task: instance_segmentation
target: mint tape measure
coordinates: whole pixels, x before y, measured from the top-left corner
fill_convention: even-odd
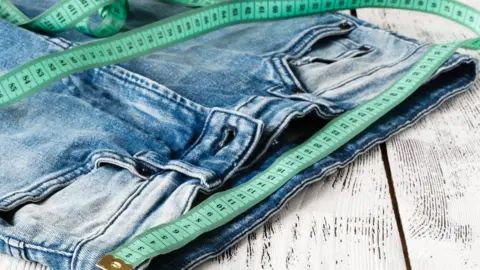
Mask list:
[[[326,126],[302,144],[279,157],[270,167],[247,182],[232,189],[214,194],[206,200],[192,209],[186,214],[168,223],[152,228],[141,234],[102,258],[96,265],[105,270],[129,270],[148,259],[161,254],[165,254],[182,247],[200,235],[225,224],[266,198],[277,190],[295,175],[324,158],[339,148],[404,100],[417,89],[454,53],[461,43],[451,43],[444,45],[436,45],[431,48],[422,60],[417,63],[405,76],[386,91],[372,100],[351,111],[345,113],[333,120]]]
[[[418,10],[435,14],[449,18],[462,24],[480,33],[478,22],[479,15],[478,11],[460,3],[450,0],[429,0],[427,5],[427,0],[248,0],[219,3],[186,12],[146,26],[108,38],[79,46],[57,53],[40,57],[21,66],[0,77],[0,105],[7,105],[50,84],[75,72],[126,61],[175,44],[223,27],[235,24],[258,21],[274,20],[322,13],[337,10],[370,7],[382,7]],[[106,0],[64,0],[51,9],[68,9],[68,5],[73,3],[100,2]],[[462,42],[460,46],[464,48],[476,49],[480,48],[480,38]],[[39,20],[34,19],[35,25],[41,25],[47,19],[55,18],[55,11],[47,11],[45,17],[40,16]],[[180,0],[192,4],[196,1],[204,0]],[[4,5],[2,11],[9,10],[10,5]]]
[[[74,26],[81,32],[96,37],[105,37],[116,33],[123,27],[128,10],[128,4],[127,0],[63,0],[40,15],[31,20],[20,11],[8,0],[0,0],[0,17],[12,23],[34,31],[55,32],[66,30]],[[98,11],[103,20],[97,27],[92,28],[90,24],[91,15]]]
[[[206,33],[233,24],[290,18],[340,10],[375,7],[405,9],[431,13],[450,19],[467,27],[480,35],[480,12],[464,4],[451,0],[267,0],[223,2],[215,3],[209,0],[167,0],[170,2],[193,6],[206,6],[127,32],[112,37],[78,46],[71,49],[38,58],[19,67],[0,77],[0,105],[7,105],[52,83],[75,72],[125,61]],[[339,116],[301,145],[284,154],[269,167],[248,182],[229,190],[217,193],[192,209],[186,214],[168,223],[149,229],[102,258],[97,265],[104,270],[121,270],[132,269],[152,257],[170,252],[185,245],[200,235],[225,224],[265,199],[298,173],[327,156],[350,140],[404,100],[424,83],[459,48],[480,50],[480,38],[433,46],[409,72],[380,95],[368,102]],[[106,8],[105,14],[118,23],[123,24],[127,1],[77,0],[65,0],[38,17],[30,21],[7,1],[0,2],[0,16],[12,22],[33,30],[58,31],[66,29],[74,24],[88,25],[88,17],[100,6]],[[77,17],[69,14],[69,5],[75,5],[77,11],[84,10],[81,5],[88,2],[92,7]],[[57,16],[59,10],[63,10],[64,21]],[[124,11],[111,11],[112,5]],[[110,14],[124,14],[117,17]]]

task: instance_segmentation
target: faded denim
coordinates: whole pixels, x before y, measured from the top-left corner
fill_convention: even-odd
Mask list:
[[[90,70],[72,75],[12,105],[0,109],[0,251],[22,259],[39,262],[55,269],[95,270],[95,263],[105,254],[148,228],[167,222],[186,212],[206,194],[241,184],[269,166],[278,156],[295,146],[334,117],[373,98],[406,73],[431,46],[384,30],[347,15],[332,13],[272,22],[242,24],[226,28],[125,63]],[[141,269],[188,269],[223,251],[279,210],[297,191],[352,161],[355,157],[414,123],[448,98],[469,89],[476,75],[476,62],[468,55],[456,54],[437,71],[435,75],[412,96],[338,151],[296,176],[266,200],[223,227],[202,236],[184,248],[146,263]],[[31,59],[65,49],[91,39],[72,31],[53,37],[46,37],[0,21],[0,75]],[[131,13],[126,29],[133,28],[189,9],[152,1],[131,1]],[[16,5],[31,17],[53,5],[53,0],[33,4],[27,0],[17,0]]]

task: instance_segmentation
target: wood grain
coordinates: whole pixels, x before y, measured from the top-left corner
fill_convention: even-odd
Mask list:
[[[48,268],[39,264],[16,259],[5,254],[0,253],[0,270],[48,270]]]
[[[386,176],[379,147],[375,147],[352,164],[325,180],[312,185],[302,191],[277,214],[260,228],[219,256],[201,265],[198,269],[273,269],[277,270],[288,269],[386,269],[401,270],[406,269],[399,235],[392,208]],[[38,264],[29,263],[0,254],[0,270],[47,270]]]
[[[314,184],[297,194],[283,209],[259,229],[231,249],[215,259],[202,265],[198,268],[202,270],[211,269],[227,270],[236,269],[401,269],[405,269],[405,262],[393,211],[381,155],[377,146],[349,166],[323,181]]]
[[[405,269],[405,265],[379,148],[374,148],[352,164],[326,180],[312,185],[300,193],[282,210],[260,228],[218,257],[201,265],[200,269]],[[409,256],[413,269],[479,269],[480,257],[474,255],[480,254],[480,209],[476,195],[480,190],[479,172],[480,148],[480,98],[477,89],[448,102],[411,128],[394,137],[387,145],[394,186],[407,243]],[[468,31],[433,15],[379,9],[373,10],[358,10],[359,17],[382,27],[425,41],[450,41],[474,36]],[[47,270],[40,265],[22,261],[0,254],[0,270]],[[480,10],[480,3],[476,0],[464,1]]]
[[[380,150],[376,147],[357,159],[354,163],[322,181],[313,184],[298,194],[277,214],[260,228],[223,254],[200,266],[199,269],[276,269],[396,269],[401,270],[406,269],[398,232],[393,212]],[[18,260],[4,255],[0,255],[0,270],[48,270],[39,265]]]
[[[448,101],[413,127],[396,136],[387,143],[387,151],[392,173],[392,177],[408,248],[408,254],[413,269],[480,269],[480,213],[480,183],[479,179],[480,171],[480,95],[478,79],[474,89]],[[366,16],[375,24],[428,42],[446,42],[475,36],[470,31],[446,20],[431,16],[402,11],[380,10],[360,10],[359,17]],[[480,10],[480,2],[476,0],[463,1]],[[468,52],[473,55],[478,58],[478,53]]]

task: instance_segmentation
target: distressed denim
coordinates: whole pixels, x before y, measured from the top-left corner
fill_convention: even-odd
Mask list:
[[[431,46],[381,29],[355,18],[338,12],[279,21],[242,24],[225,28],[128,62],[89,70],[71,75],[12,105],[0,109],[0,251],[22,259],[39,262],[55,269],[95,270],[95,263],[104,255],[148,228],[170,221],[183,214],[207,195],[244,183],[269,166],[278,156],[296,146],[335,117],[375,97],[404,75]],[[360,154],[414,123],[452,96],[467,90],[475,79],[477,63],[467,55],[455,54],[413,95],[339,150],[297,175],[267,199],[224,226],[201,236],[183,248],[145,263],[140,269],[188,269],[223,251],[269,218],[300,190],[349,163]],[[34,58],[65,49],[91,39],[72,31],[48,37],[0,21],[0,75]],[[131,2],[131,12],[126,30],[190,9],[149,0]],[[19,0],[14,3],[31,18],[53,4],[53,0],[36,3],[26,0]]]

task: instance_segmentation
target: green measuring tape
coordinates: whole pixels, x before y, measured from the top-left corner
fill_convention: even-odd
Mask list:
[[[96,37],[105,37],[117,33],[123,26],[126,19],[128,8],[128,4],[127,0],[63,0],[40,15],[31,20],[20,11],[8,0],[0,0],[0,17],[12,23],[34,31],[55,32],[66,30],[74,26],[81,32]],[[90,23],[91,15],[98,11],[103,20],[97,27],[92,28]]]
[[[38,58],[19,67],[0,77],[0,105],[7,105],[52,83],[75,72],[125,61],[180,42],[233,24],[290,18],[340,10],[375,7],[405,9],[431,13],[450,19],[467,27],[480,35],[480,12],[464,4],[451,0],[270,0],[215,2],[208,0],[167,0],[170,2],[193,6],[206,6],[112,37],[78,46],[71,49]],[[121,270],[132,269],[152,257],[178,249],[204,233],[222,226],[269,196],[295,175],[327,156],[350,140],[404,100],[424,83],[459,48],[478,50],[480,46],[480,37],[463,41],[433,46],[407,74],[380,95],[368,102],[339,116],[301,145],[284,154],[269,167],[248,182],[229,190],[216,193],[181,217],[168,223],[149,229],[102,258],[97,265],[104,270]],[[65,0],[31,21],[7,1],[0,1],[0,17],[29,29],[53,32],[64,30],[76,25],[79,30],[85,33],[98,36],[111,35],[120,29],[124,22],[127,11],[127,0]],[[90,29],[89,17],[100,8],[104,20],[98,28]],[[78,13],[72,12],[72,5]]]
[[[272,20],[323,13],[329,11],[357,8],[372,7],[381,7],[411,9],[437,14],[454,20],[480,33],[478,25],[479,12],[463,4],[450,0],[429,0],[427,5],[427,0],[271,0],[248,0],[213,4],[204,8],[197,9],[109,38],[93,42],[54,54],[40,57],[17,68],[0,77],[0,105],[7,105],[52,83],[75,72],[86,70],[92,68],[126,61],[175,44],[229,25],[248,22]],[[47,21],[55,18],[57,10],[67,10],[72,3],[101,3],[106,4],[107,0],[64,0],[25,26],[44,27],[58,30],[65,29],[62,24],[58,23],[49,28]],[[472,39],[460,43],[458,47],[476,49],[480,47],[480,39]],[[3,14],[17,14],[5,0],[1,6]],[[201,0],[179,0],[191,5]],[[79,19],[66,21],[65,25],[72,24]],[[108,0],[115,3],[127,0]],[[19,15],[14,17],[16,22]],[[105,14],[113,14],[111,11]]]

